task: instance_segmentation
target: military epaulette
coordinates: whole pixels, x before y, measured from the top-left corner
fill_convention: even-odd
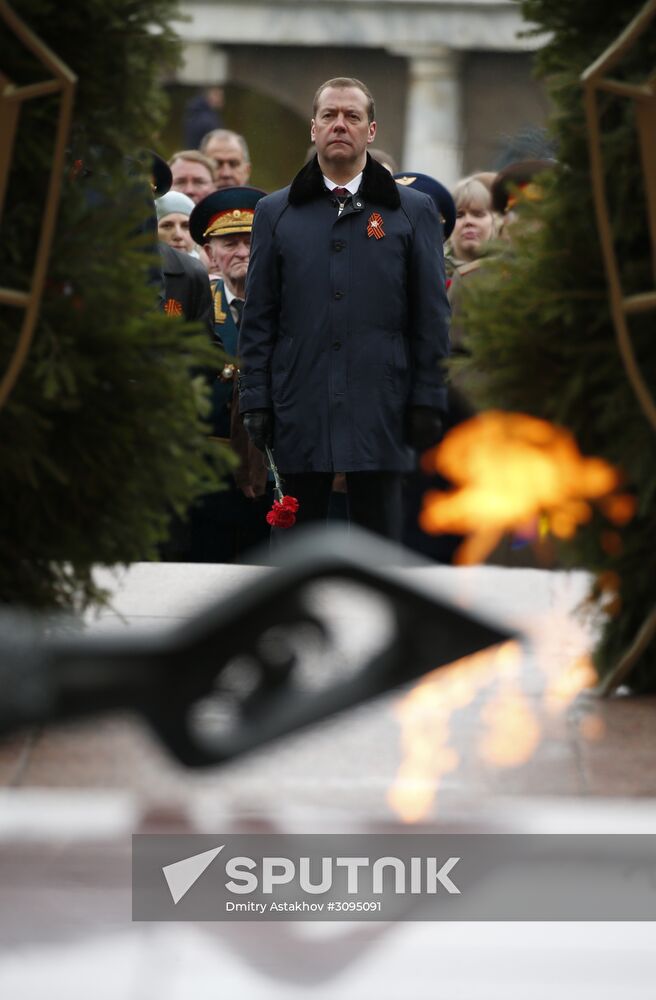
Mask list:
[[[214,280],[216,281],[209,283],[214,297],[214,318],[216,323],[223,325],[227,318],[227,314],[222,307],[222,285],[219,287],[219,279]]]

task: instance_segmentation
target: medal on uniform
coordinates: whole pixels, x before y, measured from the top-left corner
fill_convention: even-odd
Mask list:
[[[383,227],[383,220],[380,214],[375,212],[369,216],[367,227],[367,234],[369,238],[374,237],[377,239],[381,239],[385,235]]]
[[[167,315],[172,316],[179,317],[183,315],[182,303],[172,298],[168,298],[164,305],[164,311]]]

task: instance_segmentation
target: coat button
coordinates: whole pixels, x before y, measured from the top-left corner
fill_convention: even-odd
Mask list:
[[[339,300],[343,298],[344,293],[341,291],[336,291],[334,294],[335,299]]]
[[[346,244],[345,242],[340,240],[337,240],[333,242],[333,249],[337,252],[339,252],[345,248]]]
[[[341,349],[341,343],[336,341],[332,345],[333,350],[337,351]]]

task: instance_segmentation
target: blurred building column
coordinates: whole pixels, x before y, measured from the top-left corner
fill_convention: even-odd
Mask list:
[[[403,48],[402,52],[394,48],[395,53],[405,55],[408,60],[408,82],[405,135],[402,169],[428,173],[450,188],[461,177],[463,153],[461,81],[460,76],[461,57],[457,51],[441,46]]]
[[[227,78],[227,69],[228,59],[225,50],[210,42],[189,41],[184,43],[182,52],[183,62],[177,74],[177,82],[184,84],[204,87],[224,84]]]

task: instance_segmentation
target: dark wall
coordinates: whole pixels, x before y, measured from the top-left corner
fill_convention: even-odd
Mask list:
[[[250,183],[269,191],[285,186],[303,163],[308,144],[306,123],[297,113],[270,96],[237,84],[226,84],[225,89],[225,104],[223,115],[225,127],[244,135],[249,147],[253,167]],[[170,108],[167,126],[161,136],[158,151],[167,158],[176,150],[184,147],[183,119],[185,106],[188,100],[200,92],[200,88],[175,85],[168,88]]]
[[[301,117],[305,124],[305,147],[310,143],[309,133],[313,96],[318,86],[327,79],[339,76],[356,77],[366,83],[375,97],[378,131],[375,145],[385,149],[398,159],[402,150],[405,119],[405,97],[407,82],[407,67],[405,58],[393,56],[381,50],[327,47],[319,48],[274,48],[263,46],[242,46],[228,49],[231,82],[246,87],[275,99]]]
[[[480,170],[489,170],[497,168],[499,158],[509,138],[520,131],[544,126],[549,110],[549,104],[543,84],[535,80],[532,75],[533,59],[531,55],[520,53],[469,52],[464,55],[462,65],[463,97],[464,175]]]
[[[276,48],[264,46],[234,46],[229,48],[229,81],[226,86],[225,126],[244,134],[251,150],[253,169],[252,183],[269,190],[286,185],[303,163],[308,146],[312,101],[317,86],[333,76],[354,76],[365,81],[375,96],[378,130],[375,145],[388,151],[401,163],[405,122],[405,107],[408,79],[408,61],[381,50],[322,48]],[[463,55],[461,66],[463,97],[463,175],[479,170],[494,169],[508,138],[523,130],[543,127],[548,113],[548,102],[543,85],[532,77],[532,56],[520,53],[469,52]],[[182,116],[186,100],[198,92],[198,88],[171,86],[171,112],[167,129],[162,136],[162,152],[166,155],[182,145]]]

